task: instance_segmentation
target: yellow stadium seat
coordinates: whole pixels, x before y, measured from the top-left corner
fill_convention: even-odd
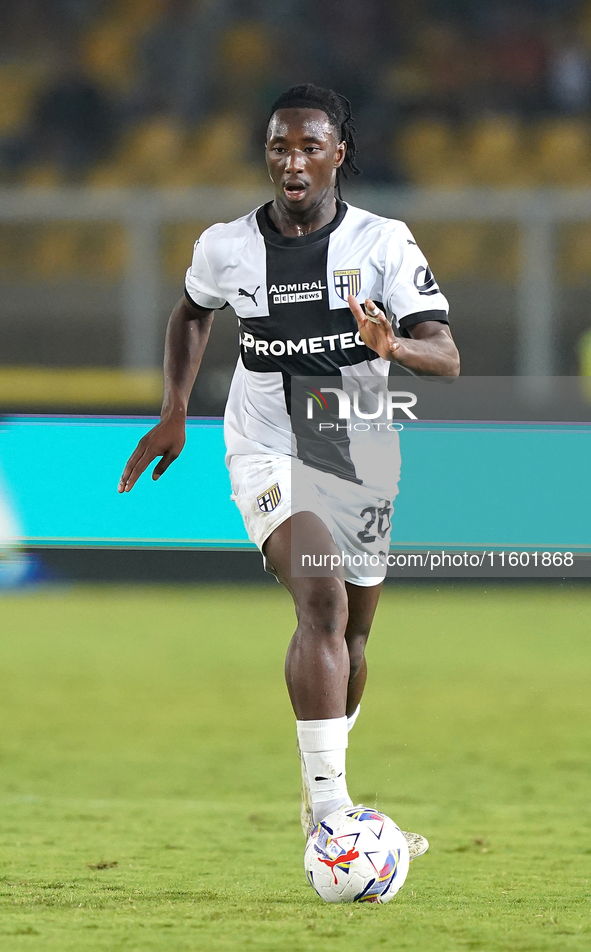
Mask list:
[[[164,5],[162,0],[119,0],[119,2],[110,5],[109,8],[111,15],[116,18],[118,22],[135,29],[144,29],[148,25],[162,13],[164,9]]]
[[[3,223],[0,230],[0,273],[8,280],[27,280],[31,278],[31,272],[35,265],[31,250],[35,242],[39,224],[13,224]]]
[[[271,49],[268,38],[263,28],[255,23],[238,23],[231,27],[223,37],[220,48],[220,60],[225,66],[225,70],[233,74],[239,73],[241,77],[260,74],[268,67],[271,55]]]
[[[96,223],[60,221],[55,223],[37,226],[29,241],[26,267],[29,279],[56,282],[77,278],[109,283],[119,278],[125,267],[127,249],[124,230],[117,223]]]
[[[147,30],[162,9],[162,0],[120,0],[120,3],[110,4],[106,16],[95,22],[85,35],[82,46],[85,65],[89,72],[98,79],[118,89],[127,88],[132,81],[135,69],[135,53],[139,35]]]
[[[63,176],[57,167],[50,163],[39,163],[27,167],[19,174],[19,179],[22,184],[28,187],[35,188],[52,188],[63,184]]]
[[[0,276],[3,278],[15,277],[14,270],[14,241],[13,236],[14,228],[1,223],[0,228]]]
[[[38,230],[32,251],[31,259],[34,265],[34,273],[40,278],[51,283],[61,281],[70,277],[75,273],[79,240],[79,226],[75,223],[68,223],[61,222],[42,226]]]
[[[246,146],[250,134],[245,121],[233,114],[221,114],[207,121],[203,129],[195,135],[187,137],[185,130],[165,117],[145,121],[126,135],[117,155],[92,169],[87,178],[87,185],[96,188],[108,188],[126,186],[192,187],[203,184],[229,184],[246,187],[260,187],[266,180],[263,167],[249,166],[246,157]]]
[[[75,269],[80,276],[84,276],[100,283],[111,283],[122,275],[128,259],[128,249],[125,228],[116,223],[84,223],[80,228],[78,234]]]
[[[13,131],[17,131],[28,119],[30,107],[35,93],[39,87],[45,74],[45,66],[37,62],[15,62],[0,65],[0,88],[2,92],[0,99],[0,135],[5,135]]]
[[[579,371],[582,376],[591,377],[591,328],[584,332],[579,341],[579,346],[580,366]]]
[[[174,188],[191,188],[208,183],[207,176],[204,176],[198,164],[191,159],[190,155],[184,155],[177,165],[166,170],[165,180],[162,182],[162,186]]]
[[[176,166],[183,152],[185,141],[185,132],[177,123],[166,117],[156,117],[140,124],[128,133],[124,140],[118,156],[111,166],[119,168],[122,178],[126,177],[130,185],[148,185],[161,184],[169,168]]]
[[[469,283],[482,279],[513,283],[518,271],[518,231],[512,224],[483,222],[421,222],[411,228],[416,239],[428,258],[436,278],[444,284],[448,281],[459,280]]]
[[[580,8],[574,24],[577,36],[591,52],[591,1],[587,0],[587,2],[580,4]]]
[[[558,271],[563,281],[569,284],[579,284],[591,280],[591,223],[572,223],[563,227],[559,233],[558,253],[557,258]]]
[[[194,244],[197,239],[210,223],[196,221],[188,223],[176,223],[163,228],[161,244],[162,260],[165,274],[172,281],[178,282],[184,278],[185,273],[191,262]]]
[[[539,128],[535,143],[535,167],[541,184],[551,187],[581,187],[591,185],[591,164],[589,152],[591,143],[589,126],[586,121],[577,119],[556,119],[543,123]]]
[[[252,176],[247,166],[247,144],[249,140],[249,128],[245,119],[233,113],[223,113],[208,122],[198,134],[190,150],[183,157],[183,164],[186,168],[189,163],[196,181],[212,184],[243,184],[247,181],[252,181]],[[257,182],[261,173],[257,170]]]
[[[448,123],[435,120],[422,120],[413,123],[405,128],[395,144],[396,159],[402,164],[403,170],[414,184],[444,188],[457,188],[465,186],[468,182],[464,159],[456,137]]]
[[[485,280],[493,280],[511,285],[515,285],[520,273],[521,259],[520,229],[514,224],[506,222],[489,222],[482,225],[483,231],[480,247],[480,263],[478,271],[480,277]]]
[[[441,281],[452,280],[459,278],[474,278],[478,271],[480,263],[482,238],[482,226],[477,223],[452,223],[433,225],[427,247],[434,249],[430,253],[430,261],[437,279]],[[423,249],[424,245],[418,239]]]
[[[106,189],[124,187],[130,187],[134,185],[134,176],[133,169],[126,163],[122,163],[118,157],[110,161],[100,163],[90,170],[86,178],[86,183],[89,187],[99,189]]]
[[[133,54],[134,46],[128,30],[110,21],[106,21],[97,25],[87,33],[83,42],[83,62],[90,75],[99,81],[118,89],[124,89],[128,87],[133,76]]]
[[[514,187],[523,187],[533,184],[531,166],[524,151],[527,136],[523,136],[518,122],[506,116],[497,116],[478,122],[470,131],[467,138],[467,148],[468,166],[472,183],[477,186],[501,188]]]
[[[385,67],[380,77],[380,88],[384,95],[391,97],[403,102],[411,102],[416,99],[428,96],[430,91],[430,78],[421,57],[412,52],[407,58]]]
[[[227,135],[216,119],[211,119],[203,129],[190,137],[185,146],[174,168],[170,172],[170,184],[179,187],[190,187],[211,183],[212,178],[219,181],[220,177],[219,172],[221,168],[226,168],[231,162],[231,157],[223,155],[224,145],[224,139],[227,143]]]
[[[578,350],[578,372],[581,378],[579,382],[581,393],[586,400],[591,403],[591,327],[582,333],[578,341],[577,352]]]

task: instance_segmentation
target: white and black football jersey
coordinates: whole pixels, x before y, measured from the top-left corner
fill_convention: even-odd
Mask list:
[[[235,455],[268,453],[298,456],[310,465],[363,483],[347,433],[339,434],[337,441],[325,440],[310,452],[305,439],[294,438],[291,416],[291,377],[387,377],[390,364],[364,345],[347,302],[348,295],[374,300],[405,337],[412,326],[424,321],[448,322],[448,305],[408,227],[400,221],[384,218],[339,201],[335,218],[328,225],[303,237],[284,237],[274,226],[264,205],[237,221],[210,226],[195,244],[192,263],[186,274],[186,294],[191,301],[204,308],[219,309],[231,304],[239,319],[241,353],[231,386],[225,416],[225,433],[228,461]]]

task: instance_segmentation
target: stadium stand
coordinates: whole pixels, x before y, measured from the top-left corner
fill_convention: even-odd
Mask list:
[[[365,0],[364,5],[330,0],[320,6],[301,0],[282,5],[270,0],[79,0],[78,4],[30,0],[27,18],[17,0],[6,0],[0,48],[0,187],[49,188],[65,184],[85,185],[96,191],[115,188],[171,189],[205,185],[264,188],[261,148],[267,105],[281,89],[303,77],[339,87],[354,102],[366,184],[414,185],[455,191],[467,188],[591,188],[591,0],[469,4],[451,0],[418,0],[411,11],[401,0]],[[0,223],[0,275],[3,281],[37,285],[87,281],[115,288],[124,278],[128,250],[123,229],[116,223],[63,222],[35,224]],[[514,287],[519,271],[519,240],[513,226],[478,222],[421,223],[416,230],[442,281],[494,280]],[[43,103],[53,102],[74,62],[78,78],[109,118],[73,134],[61,132],[32,145]],[[591,280],[591,225],[582,222],[559,229],[557,271],[562,280],[580,286]],[[209,222],[166,224],[161,233],[163,272],[172,285],[181,281],[193,239]]]
[[[555,187],[581,187],[591,185],[590,130],[588,121],[576,118],[554,118],[540,124],[536,137],[536,150],[534,160],[537,184]]]
[[[550,3],[513,5],[491,2],[480,11],[451,2],[422,0],[412,25],[397,3],[371,0],[361,26],[369,32],[365,44],[385,48],[379,25],[398,17],[401,27],[386,61],[364,62],[365,78],[362,85],[355,62],[349,77],[337,70],[361,120],[372,104],[372,121],[385,123],[383,139],[394,139],[390,178],[395,183],[401,163],[405,182],[461,187],[468,185],[588,185],[591,180],[585,157],[591,87],[591,5],[560,0]],[[320,82],[323,67],[310,64],[309,46],[322,48],[329,63],[339,60],[337,44],[344,45],[343,30],[329,29],[330,19],[318,12],[317,23],[303,0],[291,4],[291,17],[284,18],[265,0],[243,6],[233,2],[211,4],[201,0],[114,0],[83,4],[87,14],[78,21],[75,41],[84,75],[115,101],[117,138],[105,160],[92,162],[85,179],[96,188],[128,181],[135,162],[140,184],[175,185],[191,183],[190,167],[194,167],[195,183],[211,180],[252,183],[252,173],[241,160],[220,166],[220,158],[233,135],[240,136],[252,165],[253,145],[248,128],[260,131],[265,105],[276,89],[298,78],[304,66]],[[34,105],[50,88],[68,53],[48,39],[45,55],[33,54],[22,36],[21,47],[0,54],[0,141],[28,125]],[[52,180],[47,160],[41,170],[22,168],[16,180],[33,184]],[[308,31],[300,29],[303,14],[313,17]],[[39,2],[47,21],[53,5]],[[557,164],[562,169],[560,182],[553,179]]]

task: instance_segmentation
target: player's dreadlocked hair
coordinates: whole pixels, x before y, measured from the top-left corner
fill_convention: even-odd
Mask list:
[[[356,163],[356,157],[357,149],[350,102],[346,97],[337,93],[332,90],[319,87],[312,84],[303,84],[291,87],[277,98],[272,106],[269,121],[277,110],[291,108],[304,108],[321,110],[326,114],[334,129],[340,142],[344,141],[347,147],[343,165],[337,169],[336,178],[336,186],[337,194],[341,199],[340,183],[341,173],[347,178],[347,170],[355,175],[362,173]]]

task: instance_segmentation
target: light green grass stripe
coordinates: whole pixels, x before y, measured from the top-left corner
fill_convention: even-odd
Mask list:
[[[391,587],[384,594],[372,636],[368,690],[349,750],[348,769],[352,794],[391,813],[403,826],[425,832],[433,845],[428,855],[414,863],[403,891],[386,907],[325,906],[306,885],[301,868],[303,846],[298,821],[298,770],[292,717],[282,680],[283,655],[293,624],[291,604],[283,590],[231,587],[79,587],[8,594],[0,598],[0,950],[8,952],[166,952],[348,952],[352,949],[415,952],[587,952],[590,946],[591,825],[588,807],[591,767],[589,670],[591,659],[591,592],[584,588],[545,588],[539,586],[490,589]]]

